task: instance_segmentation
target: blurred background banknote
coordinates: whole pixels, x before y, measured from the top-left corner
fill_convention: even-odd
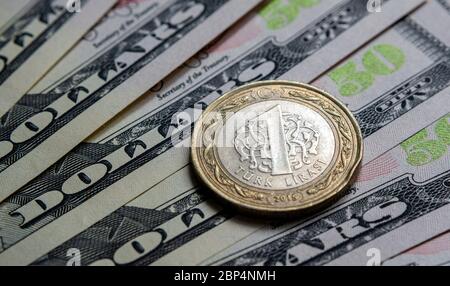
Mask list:
[[[0,180],[2,187],[0,193],[0,265],[71,265],[70,253],[76,250],[80,253],[80,265],[399,265],[424,262],[414,247],[448,230],[450,177],[448,148],[450,144],[450,34],[450,4],[446,1],[275,0],[269,1],[147,1],[120,2],[51,70],[42,74],[39,82],[21,93],[20,99],[2,118],[0,129]],[[355,181],[342,199],[321,212],[295,220],[270,222],[237,214],[214,198],[196,180],[189,159],[191,129],[203,110],[225,92],[247,83],[267,79],[284,79],[310,83],[327,91],[348,106],[360,125],[364,141],[363,165]],[[427,256],[426,264],[446,263],[448,252],[444,249],[437,254]],[[13,9],[22,11],[34,1],[19,1]]]

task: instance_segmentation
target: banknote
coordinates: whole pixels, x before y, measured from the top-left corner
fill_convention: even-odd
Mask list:
[[[450,233],[447,232],[432,239],[414,247],[392,258],[383,261],[381,265],[386,266],[450,266]]]
[[[90,0],[78,0],[74,2],[65,0],[30,0],[27,5],[21,8],[0,30],[0,91],[2,103],[0,107],[0,115],[4,115],[17,102],[71,47],[114,5],[115,1],[105,0],[94,1]],[[6,10],[10,8],[14,11],[17,6],[23,6],[23,0],[15,4],[2,4]],[[68,5],[73,2],[74,6]]]
[[[262,222],[253,222],[254,232],[232,246],[205,259],[201,264],[230,265],[373,265],[374,259],[379,258],[378,265],[381,261],[409,248],[418,242],[436,235],[441,229],[435,225],[438,221],[445,220],[449,217],[441,214],[449,202],[450,176],[449,159],[450,113],[363,167],[355,183],[348,190],[345,198],[324,212],[299,222],[269,224]],[[209,242],[208,248],[217,249],[216,245],[221,243],[226,231],[236,232],[239,228],[236,224],[241,218],[236,218],[233,224],[231,219],[217,227],[210,235],[186,245],[157,261],[155,265],[176,263],[175,256],[182,257],[188,248],[196,247],[198,243],[203,243],[203,248]],[[428,222],[424,222],[424,217],[429,217]]]
[[[248,38],[230,31],[232,36],[225,36],[225,40],[210,48],[216,55],[199,54],[186,64],[188,76],[173,80],[163,81],[160,85],[168,87],[154,91],[154,96],[140,100],[139,106],[135,106],[122,115],[115,126],[107,126],[84,144],[45,174],[3,203],[2,218],[5,222],[2,235],[5,251],[0,257],[1,261],[7,263],[18,263],[16,259],[31,259],[19,253],[18,249],[28,249],[25,253],[30,257],[35,256],[29,250],[44,251],[33,247],[34,242],[41,240],[57,226],[58,236],[52,235],[50,239],[46,238],[46,247],[50,248],[62,243],[146,191],[164,178],[188,165],[188,148],[171,148],[179,142],[189,140],[188,136],[170,136],[191,126],[184,125],[177,111],[190,110],[190,106],[199,101],[206,104],[210,99],[201,99],[207,96],[216,97],[226,85],[235,84],[239,75],[242,80],[255,77],[258,73],[251,73],[252,67],[261,63],[261,55],[275,54],[272,50],[262,53],[266,49],[281,49],[286,46],[273,46],[273,39],[267,35],[278,33],[267,28],[267,33],[262,36],[262,45],[257,38],[256,44],[248,44],[251,53],[242,55],[241,45],[236,45],[236,41]],[[93,175],[96,171],[87,174],[85,169],[94,163],[90,160],[82,162],[77,159],[86,160],[86,154],[98,154],[97,161],[104,157],[109,159],[122,158],[124,148],[137,153],[127,163],[126,168],[117,169],[118,173],[98,179],[103,183],[84,188],[90,192],[80,192],[74,196],[69,196],[58,202],[58,194],[48,194],[48,189],[57,189],[46,184],[50,182],[61,184],[68,178],[79,173]],[[294,21],[281,28],[286,35],[285,44],[292,43],[298,50],[297,40],[304,40],[304,35],[315,29],[327,19],[333,19],[344,11],[358,11],[358,17],[370,17],[362,20],[381,21],[377,18],[383,14],[370,14],[360,1],[344,1],[337,4],[334,0],[335,6],[330,9],[329,2],[321,2],[310,8],[302,7],[306,15],[313,15],[309,9],[323,9],[317,19],[312,19],[313,23],[304,23],[304,29],[298,31],[298,22]],[[246,31],[246,35],[251,34],[249,29],[259,24],[271,28],[264,16],[271,12],[266,8],[244,20],[245,26],[240,28]],[[185,91],[187,83],[194,81],[197,75],[202,79],[198,84]],[[239,65],[226,63],[234,51]],[[353,31],[351,25],[344,25],[342,35]],[[24,195],[28,198],[20,203],[16,199]],[[325,44],[322,48],[316,44],[311,44],[316,49],[328,48]],[[278,55],[288,54],[289,50],[281,50]],[[342,44],[339,37],[333,37],[330,41],[337,41]],[[102,208],[94,207],[98,202],[102,202]],[[231,83],[226,81],[231,77],[237,79]],[[210,76],[203,75],[209,70],[213,71]],[[373,36],[358,33],[359,36],[368,36],[367,40]],[[306,55],[299,53],[300,60]],[[288,69],[288,64],[279,68]],[[77,161],[78,166],[70,165]],[[400,11],[395,8],[388,11]],[[300,22],[305,17],[298,17]],[[291,64],[294,69],[299,67]],[[70,229],[63,226],[71,225]],[[166,100],[166,104],[159,103]],[[265,67],[271,66],[269,62]],[[177,95],[176,90],[181,90]],[[10,247],[17,243],[16,247]]]
[[[256,229],[258,222],[243,217],[237,217],[230,211],[208,198],[208,193],[200,189],[192,179],[189,168],[183,168],[140,197],[121,208],[34,262],[35,265],[66,265],[70,260],[71,249],[77,249],[81,255],[81,265],[147,265],[151,263],[158,265],[192,265],[198,252],[205,248],[214,250],[220,248],[225,240],[243,227]],[[380,228],[385,232],[393,228],[383,229],[384,223],[391,223],[393,227],[398,226],[393,220],[407,220],[400,211],[405,211],[405,206],[399,203],[405,201],[423,207],[420,203],[434,204],[432,200],[420,194],[421,182],[430,182],[447,164],[449,158],[450,118],[449,114],[363,167],[355,184],[348,191],[347,196],[353,198],[350,202],[334,208],[317,217],[302,223],[307,225],[295,235],[309,235],[315,238],[301,239],[291,235],[271,246],[270,250],[274,252],[281,251],[272,257],[272,252],[256,252],[254,260],[239,256],[231,265],[265,264],[282,265],[302,263],[301,256],[310,255],[312,250],[325,258],[320,259],[315,257],[307,260],[322,262],[330,258],[324,252],[336,249],[351,251],[349,240],[360,238],[365,242],[374,237],[371,233]],[[287,233],[291,228],[297,228],[297,223],[277,227],[275,223],[263,230],[262,235],[266,236],[269,232],[275,235],[283,227]],[[295,252],[286,253],[285,245],[290,246],[290,242],[307,244]],[[414,188],[420,191],[413,194],[407,193],[408,200],[397,200],[402,198],[398,194],[386,196],[386,192],[414,192]],[[192,240],[200,235],[219,228],[220,234],[208,237],[202,240]],[[253,249],[256,237],[249,237],[247,242],[241,244]],[[446,197],[449,186],[442,188],[431,187],[431,191],[441,190]],[[221,255],[217,254],[202,264],[214,263]],[[309,233],[304,229],[310,225],[319,228]],[[226,222],[234,220],[236,224],[231,228],[227,227]],[[397,242],[408,248],[402,239]],[[377,248],[384,255],[383,245]],[[268,223],[259,222],[260,227]],[[366,198],[367,192],[373,192]],[[370,257],[363,255],[369,261]],[[414,214],[414,210],[408,211]]]
[[[2,118],[0,129],[0,183],[3,187],[0,193],[0,202],[19,188],[45,170],[120,111],[135,100],[176,68],[194,54],[257,4],[259,0],[238,1],[234,0],[194,0],[190,1],[172,0],[167,2],[155,15],[138,17],[139,25],[87,61],[78,65],[77,69],[59,77],[57,81],[38,93],[24,95]]]
[[[237,223],[231,223],[229,227],[223,227],[227,231],[218,234],[216,238],[213,231],[211,237],[206,236],[205,241],[200,240],[200,244],[206,241],[220,241],[220,245],[217,247],[224,247],[227,243],[228,238],[230,243],[234,243],[234,239],[240,240],[237,237],[244,237],[248,235],[254,231],[254,227],[252,230],[252,225],[239,220]],[[160,263],[176,263],[176,260],[172,261],[171,262],[170,258],[181,257],[187,257],[192,260],[184,261],[184,263],[193,264],[206,257],[202,257],[202,251],[196,251],[196,253],[188,256],[183,256],[183,250],[193,249],[191,248],[196,246],[188,246],[181,249],[165,259],[160,261]],[[439,6],[445,10],[447,6],[442,6],[442,2],[439,3],[435,2],[422,11],[418,14],[412,17],[416,21],[420,23],[421,19],[422,20],[426,21],[426,19],[430,18],[430,14],[435,15],[436,10]],[[412,83],[420,82],[418,80],[425,77],[427,73],[434,64],[432,62],[431,65],[427,67],[423,66],[422,71],[418,71],[415,72],[411,70],[415,75],[407,79]],[[341,66],[334,70],[329,73],[328,77],[323,78],[318,80],[317,82],[321,82],[332,81],[337,71],[348,65],[348,63],[358,62],[353,59],[351,59],[345,63]],[[444,103],[448,100],[448,88],[444,88],[443,93],[441,89],[442,98],[444,99],[443,105],[444,109],[441,109],[441,113],[443,111],[449,112],[448,105]],[[398,26],[393,29],[393,31],[404,31],[411,36],[415,33],[410,33],[411,31],[406,32],[404,24],[407,23],[411,24],[411,22],[408,18],[404,23],[399,23]],[[403,123],[397,127],[397,131],[392,131],[391,135],[384,137],[385,136],[378,138],[384,140],[388,138],[392,138],[395,134],[395,132],[401,132],[403,128],[412,124],[405,124]],[[445,62],[448,61],[447,48],[445,48],[440,56],[438,56],[439,60],[437,62],[441,61]],[[410,94],[408,90],[404,90],[404,85],[400,85],[391,90],[394,91],[403,90],[404,94]],[[427,115],[420,113],[420,114],[415,116],[421,120]],[[386,38],[386,39],[391,37],[389,32],[379,38]],[[432,109],[428,112],[437,112],[440,108]],[[206,249],[206,253],[208,253],[208,249],[214,249],[214,247],[209,248],[199,248],[202,250]],[[412,56],[411,58],[417,59],[418,61],[422,61],[422,59]],[[435,34],[440,33],[438,29],[434,29]],[[432,30],[433,25],[428,25],[428,27]],[[359,54],[367,54],[364,50]],[[411,38],[417,39],[417,34]],[[411,40],[421,46],[416,40]],[[427,26],[425,23],[421,26],[423,27]],[[241,231],[243,232],[240,235],[237,233]],[[233,235],[228,235],[229,233],[233,233]],[[254,243],[254,240],[251,240],[251,243]],[[352,108],[353,110],[352,105],[348,105]],[[366,149],[366,152],[371,150]],[[375,40],[376,43],[379,40]],[[360,122],[360,118],[357,117]],[[369,43],[369,48],[371,45]],[[364,127],[361,128],[364,130]],[[207,256],[208,254],[204,254]],[[410,85],[413,86],[414,84]],[[375,88],[376,91],[376,85]]]
[[[52,68],[46,75],[35,84],[29,93],[32,94],[37,94],[59,80],[62,75],[68,74],[77,69],[80,64],[87,61],[112,45],[116,44],[120,39],[142,23],[136,19],[144,17],[149,17],[165,4],[167,0],[127,0],[120,1],[90,30],[86,33],[81,41],[77,43],[75,47],[59,61],[57,65]]]
[[[39,265],[58,266],[71,265],[71,252],[75,248],[80,255],[80,265],[99,266],[130,265],[147,265],[182,245],[184,240],[189,241],[196,235],[189,231],[198,228],[204,228],[204,220],[210,220],[210,227],[213,227],[232,215],[228,213],[226,217],[216,215],[223,209],[220,204],[211,203],[204,194],[200,193],[190,180],[189,170],[184,168],[152,188],[151,193],[158,192],[159,196],[150,195],[149,191],[137,199],[122,207],[78,235],[50,252],[32,264]],[[138,248],[145,251],[136,252]]]

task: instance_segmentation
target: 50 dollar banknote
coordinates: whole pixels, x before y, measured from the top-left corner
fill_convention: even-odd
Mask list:
[[[257,226],[244,220],[229,220],[232,215],[204,197],[205,191],[198,190],[197,184],[190,179],[191,174],[189,167],[185,167],[156,187],[146,192],[142,197],[135,200],[49,253],[49,258],[44,257],[39,263],[61,263],[67,250],[73,247],[81,249],[84,254],[86,264],[122,264],[145,265],[151,263],[160,264],[197,264],[204,259],[228,243],[237,241],[256,230]],[[334,82],[336,72],[352,63],[360,62],[379,49],[387,61],[371,61],[381,69],[391,68],[384,75],[384,79],[389,78],[394,86],[398,80],[402,86],[409,82],[414,82],[428,74],[429,67],[444,59],[447,50],[446,45],[431,36],[430,31],[439,36],[440,31],[428,25],[426,21],[431,13],[446,18],[446,10],[436,10],[444,7],[432,5],[418,14],[400,23],[393,29],[375,40],[362,50],[317,82]],[[415,173],[415,180],[426,181],[429,175],[440,171],[448,160],[446,139],[448,135],[448,118],[444,117],[431,127],[430,138],[435,129],[439,139],[432,149],[423,149],[424,155],[419,154],[419,144],[430,145],[429,140],[422,137],[422,142],[414,136],[397,147],[392,151],[374,161],[364,169],[360,178],[361,184],[352,189],[352,194],[347,199],[356,197],[380,186],[390,179],[394,180],[406,173]],[[385,86],[386,82],[381,80],[374,80],[372,88],[376,90],[387,90],[383,98],[400,87]],[[296,255],[289,261],[280,260],[276,262],[267,255],[274,264],[294,264]],[[422,46],[426,42],[432,42],[442,49],[439,55],[436,49]],[[415,69],[406,62],[412,59],[420,59],[420,65],[415,64]],[[359,96],[372,95],[373,90],[365,88]],[[375,213],[375,207],[372,212],[378,217],[383,216],[386,212]],[[102,235],[102,231],[111,234],[112,240]],[[400,248],[408,247],[407,243],[395,245]],[[260,240],[254,239],[249,242],[250,246]],[[264,254],[257,258],[265,263]],[[327,240],[325,244],[341,243]],[[175,163],[174,156],[170,156],[171,163]],[[138,213],[145,211],[146,215],[141,217]],[[390,53],[400,55],[390,58]],[[433,154],[432,160],[425,154]],[[373,223],[373,229],[381,224]],[[355,106],[357,102],[347,101]],[[381,65],[391,62],[395,64],[389,65]],[[298,264],[302,263],[301,259],[297,259]],[[407,94],[412,94],[407,90],[403,90]],[[388,254],[387,248],[383,253]],[[419,136],[425,132],[421,131]],[[354,222],[350,220],[347,224]]]
[[[370,262],[370,251],[377,250],[381,254],[380,262],[442,231],[443,227],[447,227],[446,218],[440,215],[448,208],[448,194],[450,180],[447,162],[450,156],[448,140],[450,133],[450,116],[446,115],[399,145],[362,167],[361,171],[355,182],[341,201],[323,212],[298,222],[285,223],[279,221],[272,224],[262,221],[252,220],[219,211],[213,219],[208,218],[175,239],[166,242],[152,252],[147,253],[147,261],[157,265],[177,264],[228,265],[319,265],[327,264],[338,265],[365,265]],[[38,263],[56,262],[56,255],[60,260],[63,248],[79,246],[82,236],[86,239],[91,228],[51,252]],[[166,256],[157,256],[168,245],[178,244],[183,245],[175,250],[166,250]],[[232,239],[236,241],[224,249],[224,245]],[[202,210],[202,205],[192,206],[191,212],[196,208]],[[197,238],[185,243],[189,235]],[[143,206],[135,202],[129,206]],[[424,161],[424,156],[434,153],[433,157],[428,156]],[[134,239],[139,242],[143,235]],[[153,231],[161,230],[159,225]]]
[[[77,249],[81,256],[81,265],[190,265],[195,264],[260,265],[291,265],[328,263],[391,231],[402,237],[406,232],[398,228],[415,223],[414,240],[424,239],[417,229],[421,227],[418,221],[421,215],[430,215],[437,207],[444,207],[450,186],[448,175],[442,179],[441,173],[449,159],[450,117],[447,115],[363,167],[355,183],[347,192],[346,199],[329,210],[300,223],[294,223],[273,227],[262,221],[254,221],[241,217],[215,203],[191,178],[189,168],[184,168],[163,181],[152,189],[35,261],[33,265],[66,265],[70,260],[70,249]],[[412,242],[405,239],[386,239],[382,242],[365,249],[378,248],[384,260],[391,255],[390,248],[394,245],[398,251],[409,248]],[[243,228],[253,228],[254,234],[219,253],[229,239],[238,237]],[[422,145],[426,146],[443,144],[441,151],[433,151]],[[211,256],[207,260],[198,260],[206,250]],[[359,262],[367,262],[370,258],[364,252]],[[434,153],[434,158],[423,159],[430,151]],[[269,243],[273,238],[277,242]]]
[[[312,7],[301,7],[308,22],[303,17],[274,32],[267,24],[266,17],[252,16],[244,21],[244,30],[251,26],[257,37],[243,45],[236,45],[236,39],[242,40],[238,35],[228,36],[220,45],[215,47],[216,55],[195,69],[193,73],[168,82],[179,82],[179,92],[171,85],[164,91],[157,91],[158,96],[143,99],[123,115],[117,125],[107,126],[89,140],[93,143],[85,142],[39,178],[29,184],[4,204],[7,215],[15,222],[6,224],[12,228],[4,229],[11,242],[5,244],[7,249],[0,257],[2,263],[22,263],[34,259],[88,227],[141,194],[166,177],[189,163],[188,148],[172,148],[181,141],[188,141],[193,120],[183,120],[186,113],[194,112],[196,105],[204,106],[232,87],[254,80],[266,78],[276,78],[284,74],[304,76],[306,81],[316,77],[340,59],[383,30],[409,10],[406,5],[414,2],[386,1],[386,13],[369,13],[365,3],[360,1],[333,1],[333,7],[329,6],[330,2],[323,1]],[[184,91],[182,82],[194,81],[197,76],[201,79]],[[375,22],[381,25],[362,33]],[[112,164],[109,170],[103,168],[104,161]],[[281,38],[280,44],[268,35]],[[18,197],[26,199],[17,205]],[[48,235],[53,232],[58,228],[58,235]],[[315,65],[310,65],[311,61],[320,61]],[[355,39],[351,42],[346,41],[350,37]],[[102,207],[98,208],[98,202],[102,202]],[[299,31],[299,23],[304,23]],[[33,246],[40,243],[38,248]]]
[[[442,115],[450,111],[448,107],[448,79],[443,81],[429,75],[443,75],[447,78],[448,73],[441,70],[442,66],[448,66],[448,48],[449,38],[441,27],[431,20],[432,16],[440,15],[440,19],[448,18],[449,7],[445,1],[433,1],[410,18],[400,23],[393,29],[370,44],[368,48],[359,52],[359,56],[350,59],[329,73],[327,77],[320,78],[315,84],[335,83],[337,92],[342,85],[338,78],[342,70],[347,71],[345,76],[356,79],[350,83],[360,83],[362,79],[366,79],[366,85],[356,84],[357,88],[347,90],[347,93],[339,93],[346,103],[345,97],[365,96],[365,91],[372,92],[383,85],[383,80],[376,81],[376,77],[395,79],[401,72],[406,63],[405,59],[418,59],[416,63],[418,70],[408,69],[408,79],[381,97],[378,106],[386,99],[394,99],[397,106],[406,107],[416,101],[426,102],[430,97],[424,95],[439,95],[442,101],[438,104],[430,104],[426,113],[413,113],[412,123],[402,123],[386,136],[375,136],[376,144],[382,145],[386,142],[392,143],[392,138],[399,139],[395,133],[421,122],[429,120],[428,113]],[[255,224],[240,220],[234,222],[231,220],[204,237],[175,251],[157,262],[157,264],[169,264],[178,262],[180,257],[186,258],[180,263],[193,264],[201,262],[208,263],[218,262],[223,264],[228,261],[218,259],[228,257],[230,264],[238,264],[247,259],[245,251],[253,250],[252,246],[260,241],[267,242],[266,238],[281,232],[278,228],[273,232],[268,232],[267,228],[247,240],[241,240],[257,230]],[[440,165],[431,165],[433,170],[427,169],[426,175],[433,174],[444,174],[448,166],[448,158],[444,156],[447,152],[449,131],[448,116],[444,116],[437,124],[436,134],[429,139],[425,130],[401,144],[398,148],[406,157],[404,162],[416,166],[422,166],[439,159]],[[422,220],[435,221],[432,226],[420,231],[420,235],[415,234],[411,236],[411,241],[404,239],[392,240],[400,243],[393,243],[386,236],[401,236],[402,231],[396,231],[388,234],[373,243],[365,245],[359,252],[346,253],[337,251],[332,253],[341,253],[345,257],[326,262],[339,264],[354,263],[362,264],[367,257],[365,251],[373,247],[382,249],[384,259],[408,248],[423,240],[446,230],[446,219],[437,214],[433,215],[418,210],[414,215],[423,215]],[[405,45],[400,44],[399,39],[392,41],[398,35],[402,35],[409,43],[425,52],[430,50],[430,45],[423,45],[419,39],[430,32],[440,37],[444,41],[424,41],[442,48],[440,55],[434,52],[429,53],[434,60],[428,63]],[[377,50],[382,54],[388,55],[384,63],[392,63],[391,67],[374,63],[372,55]],[[402,219],[415,221],[408,222],[409,227],[414,228],[421,227],[420,219],[406,216],[410,213],[401,213]],[[187,249],[197,249],[198,245],[220,240],[219,244],[200,248],[193,255],[185,256]],[[270,253],[259,255],[256,263],[266,264],[265,255],[269,265],[273,260]],[[370,125],[357,115],[357,118],[361,125],[366,142],[367,140],[365,125],[370,129]],[[430,194],[430,198],[436,196],[444,196],[446,188],[445,181],[442,189],[437,189],[435,193]],[[304,256],[311,258],[308,254],[302,255],[300,249],[293,258],[300,265]],[[412,182],[411,191],[420,190],[421,183]],[[367,73],[375,67],[385,72],[378,72],[376,76]],[[433,86],[438,88],[434,93],[432,85],[425,87],[422,82],[434,82]],[[366,148],[366,152],[373,158],[373,148]],[[214,253],[212,249],[225,248],[220,254]],[[362,189],[366,191],[376,187],[367,185]],[[350,240],[342,248],[354,246]],[[286,244],[292,236],[278,242]],[[333,242],[340,245],[341,241],[331,241],[330,247],[334,247]],[[280,244],[275,243],[269,247],[274,247],[274,252]],[[314,250],[320,255],[320,245]],[[234,245],[231,249],[226,248],[228,243]],[[403,174],[411,173],[418,177],[413,170],[407,172]],[[423,176],[422,182],[432,177]],[[274,263],[289,263],[286,261],[275,261]],[[365,62],[359,67],[355,64],[359,62]],[[275,256],[287,254],[281,251]],[[359,102],[355,101],[352,105],[357,106]],[[398,177],[402,177],[402,173],[397,173]],[[383,169],[383,163],[378,168]],[[233,235],[227,235],[232,230]],[[405,57],[405,50],[409,55]],[[362,231],[361,236],[367,234]],[[439,212],[445,212],[442,208]],[[428,227],[431,223],[425,223]],[[394,184],[393,186],[404,186]],[[379,185],[384,181],[380,180]]]

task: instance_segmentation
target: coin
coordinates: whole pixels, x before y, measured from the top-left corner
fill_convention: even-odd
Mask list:
[[[211,104],[202,114],[194,127],[191,154],[194,167],[202,181],[219,196],[238,207],[255,212],[277,215],[314,210],[339,197],[355,173],[362,157],[362,138],[359,126],[349,110],[337,100],[325,92],[309,85],[287,81],[262,81],[243,86],[227,93]]]

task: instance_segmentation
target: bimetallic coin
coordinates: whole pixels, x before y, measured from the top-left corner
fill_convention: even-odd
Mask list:
[[[192,142],[192,160],[197,172],[206,185],[221,197],[241,208],[252,211],[274,214],[281,214],[305,211],[319,207],[336,198],[349,183],[361,160],[362,154],[362,138],[358,124],[348,109],[327,93],[309,85],[284,81],[263,81],[244,86],[225,94],[207,108],[195,125]]]

